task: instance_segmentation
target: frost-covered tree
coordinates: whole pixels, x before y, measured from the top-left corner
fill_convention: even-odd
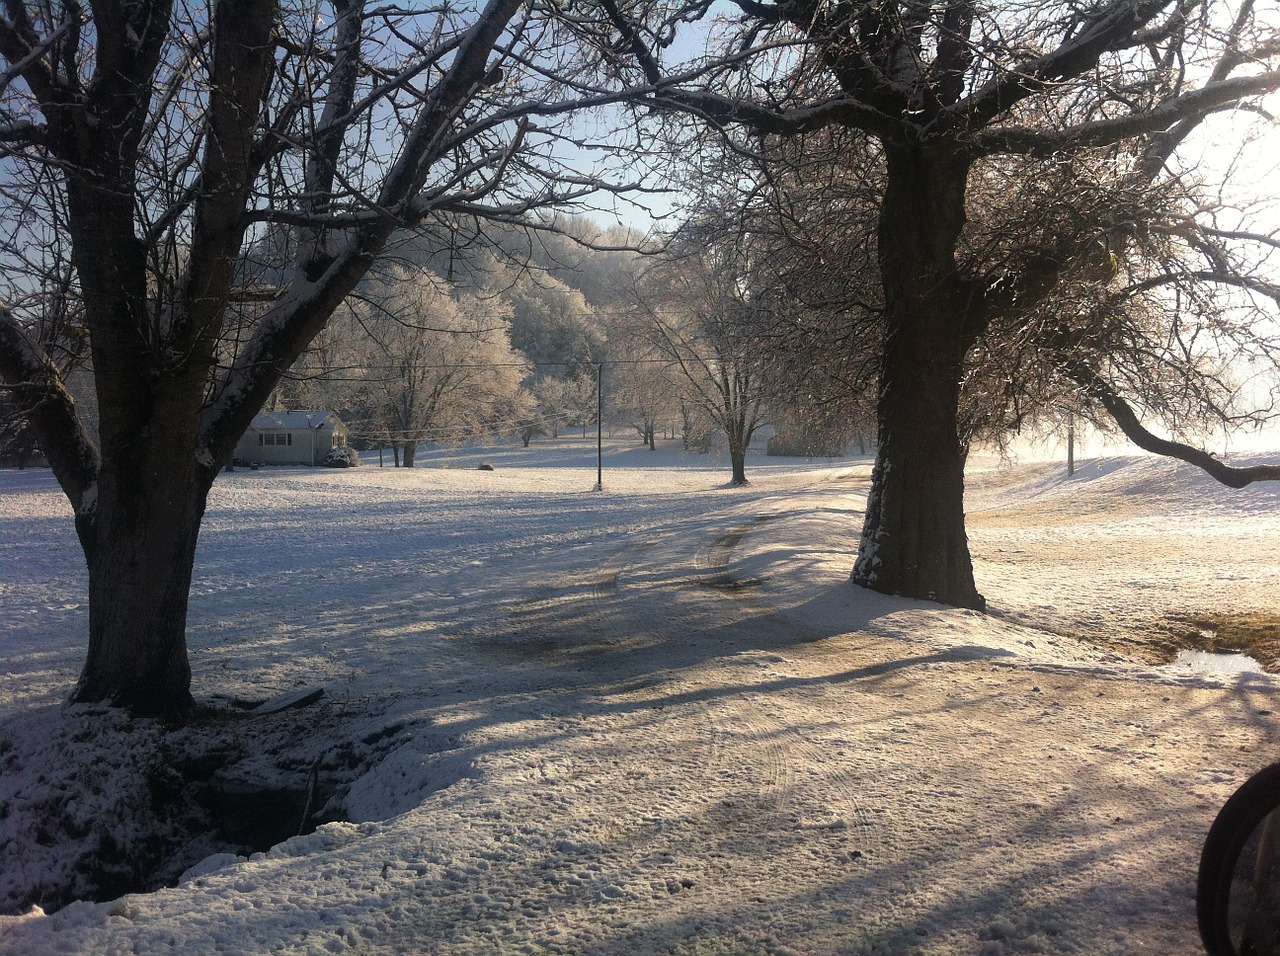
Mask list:
[[[554,275],[527,269],[514,276],[508,268],[488,277],[491,293],[511,311],[511,343],[527,356],[542,374],[565,379],[590,374],[590,368],[598,359],[603,343],[603,329],[581,293]]]
[[[532,404],[525,435],[529,439],[538,434],[558,437],[561,430],[569,425],[591,420],[595,414],[596,402],[594,379],[578,378],[567,379],[551,374],[540,374],[535,376],[529,386],[529,394]]]
[[[702,250],[727,249],[743,261],[742,272],[750,277],[750,299],[732,311],[728,326],[740,347],[754,354],[762,367],[757,379],[770,409],[770,454],[840,456],[855,440],[863,453],[875,429],[874,391],[878,369],[880,324],[883,312],[874,265],[874,196],[868,180],[876,181],[874,158],[860,139],[838,130],[826,130],[803,137],[769,138],[748,156],[718,135],[703,135],[688,167],[697,199],[677,233],[677,246]]]
[[[766,420],[766,357],[743,316],[759,306],[751,296],[751,257],[741,248],[711,247],[676,255],[646,273],[636,290],[637,308],[649,342],[670,362],[669,374],[681,392],[685,405],[707,417],[723,437],[730,456],[732,485],[747,485],[745,458],[755,432]]]
[[[630,337],[615,336],[610,343],[610,353],[605,380],[610,394],[607,404],[615,420],[636,431],[649,450],[656,450],[656,440],[661,429],[678,419],[681,407],[680,392],[670,358],[644,337],[643,330],[633,329]]]
[[[365,351],[364,398],[380,428],[373,432],[380,443],[399,446],[401,465],[413,468],[418,443],[425,441],[456,442],[509,424],[528,365],[511,347],[506,314],[493,312],[495,303],[450,290],[439,276],[397,268],[365,290],[362,325],[368,337]]]

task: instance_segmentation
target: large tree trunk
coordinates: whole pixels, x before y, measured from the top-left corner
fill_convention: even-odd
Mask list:
[[[403,467],[408,468],[414,467],[417,443],[416,441],[405,441],[403,449]]]
[[[956,429],[960,365],[965,350],[955,345],[929,344],[918,331],[889,342],[883,362],[884,382],[880,396],[879,445],[853,582],[873,590],[972,608],[984,608],[984,600],[976,589],[966,536],[963,501],[965,452]]]
[[[732,472],[731,485],[743,486],[749,484],[745,471],[746,446],[739,442],[731,441],[730,446],[731,468]]]
[[[965,528],[963,503],[965,448],[957,429],[963,361],[981,326],[971,312],[979,308],[955,270],[954,251],[964,220],[963,204],[968,165],[963,157],[931,154],[918,148],[887,146],[888,182],[880,227],[880,259],[885,298],[885,341],[878,415],[879,444],[858,557],[852,576],[854,583],[877,591],[978,609],[986,605],[974,582]]]
[[[109,701],[139,714],[179,717],[191,711],[190,674],[185,639],[188,600],[199,530],[215,465],[197,463],[191,452],[197,425],[191,413],[183,423],[161,414],[152,421],[150,441],[104,451],[95,504],[88,521],[80,524],[89,577],[89,645],[85,665],[71,700],[78,702]]]

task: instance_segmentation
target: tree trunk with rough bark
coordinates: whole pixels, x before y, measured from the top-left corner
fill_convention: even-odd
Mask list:
[[[880,592],[980,609],[986,604],[976,588],[965,529],[963,496],[966,449],[957,429],[963,362],[981,327],[974,313],[980,308],[957,273],[954,256],[963,222],[968,162],[964,157],[903,146],[886,147],[888,180],[879,230],[881,274],[885,295],[885,336],[878,410],[878,448],[853,582]]]
[[[879,443],[857,562],[853,574],[854,583],[880,592],[981,609],[985,603],[976,588],[965,529],[964,506],[964,469],[966,454],[956,429],[960,369],[965,349],[955,343],[942,343],[917,328],[888,343],[882,366],[885,377],[880,396]]]
[[[738,486],[744,486],[749,483],[745,472],[746,447],[739,442],[730,442],[731,470],[731,484]]]
[[[137,714],[179,716],[191,710],[190,675],[185,638],[188,601],[198,534],[208,489],[194,477],[190,463],[179,460],[165,464],[147,476],[104,473],[99,483],[93,542],[86,550],[89,585],[89,642],[86,662],[71,700],[89,702],[108,700]]]

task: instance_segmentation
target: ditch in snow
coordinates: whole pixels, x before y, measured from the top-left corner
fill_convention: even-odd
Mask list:
[[[171,729],[106,707],[50,707],[8,728],[0,741],[0,914],[20,914],[38,905],[47,914],[78,900],[106,902],[127,894],[176,885],[187,870],[214,855],[245,857],[346,818],[344,798],[351,785],[409,736],[402,723],[368,726],[366,716],[352,735],[354,717],[321,691],[293,710],[237,701],[229,707],[203,709],[189,724]]]
[[[1129,634],[1106,629],[1074,634],[1083,640],[1115,649],[1130,659],[1161,665],[1171,664],[1186,666],[1196,670],[1223,673],[1261,673],[1280,674],[1280,616],[1272,613],[1203,611],[1168,614],[1153,621],[1146,627]]]

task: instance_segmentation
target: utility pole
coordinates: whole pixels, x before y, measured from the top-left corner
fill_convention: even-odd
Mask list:
[[[594,490],[603,491],[602,468],[602,430],[603,408],[603,393],[602,388],[604,363],[600,361],[597,365],[597,482]]]
[[[1067,473],[1069,477],[1074,475],[1075,470],[1074,461],[1074,440],[1075,436],[1074,427],[1074,418],[1073,413],[1068,412],[1067,437]]]

